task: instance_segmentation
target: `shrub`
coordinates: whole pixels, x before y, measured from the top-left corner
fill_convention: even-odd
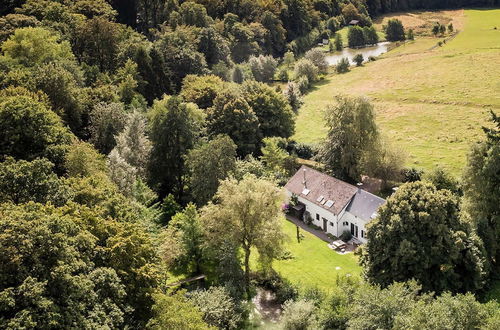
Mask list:
[[[318,48],[314,48],[305,53],[305,58],[310,60],[318,69],[320,73],[326,73],[328,69],[328,63],[326,60],[325,55],[322,50]]]
[[[308,329],[316,329],[318,325],[318,319],[316,313],[316,307],[313,302],[306,300],[300,300],[298,301],[289,301],[285,302],[282,316],[281,321],[283,329],[287,330]]]
[[[413,29],[409,29],[408,31],[407,38],[409,40],[414,40],[414,34]]]
[[[347,58],[343,58],[337,63],[336,68],[336,72],[339,73],[345,73],[349,71],[350,64],[348,59]]]
[[[334,44],[335,46],[335,50],[340,51],[342,51],[343,47],[343,41],[341,35],[338,33],[336,33],[335,36]]]
[[[414,168],[407,168],[402,170],[402,178],[403,182],[413,182],[422,180],[422,179],[424,172],[421,170]]]
[[[353,61],[355,62],[357,66],[362,66],[363,62],[364,62],[364,58],[362,54],[358,54],[353,57]]]
[[[283,82],[288,82],[289,78],[288,70],[284,67],[280,69],[278,73],[278,79]]]
[[[301,93],[298,85],[294,82],[288,82],[287,87],[284,92],[284,95],[291,107],[294,112],[296,112],[299,110],[303,103],[302,97],[302,93]]]
[[[340,235],[340,239],[344,241],[345,242],[349,241],[352,237],[352,235],[350,231],[348,230],[344,230],[341,236]]]
[[[257,273],[254,279],[256,281],[256,285],[262,287],[275,293],[277,302],[281,304],[287,301],[297,299],[298,295],[298,289],[291,282],[286,279],[282,278],[276,271],[271,271],[266,273],[262,272]]]
[[[309,79],[305,76],[303,76],[299,78],[297,82],[297,86],[299,90],[302,95],[306,93],[308,91],[310,84]]]
[[[299,157],[303,159],[312,159],[317,153],[318,152],[316,147],[311,145],[298,142],[294,141],[290,141],[287,147],[287,151],[291,154],[295,154]]]
[[[251,56],[248,62],[251,71],[255,79],[260,82],[270,82],[274,77],[278,62],[271,56],[265,56],[261,55],[257,57]]]
[[[374,27],[372,26],[369,27],[367,26],[363,28],[364,37],[365,39],[365,43],[368,44],[373,45],[378,43],[379,41],[379,37]]]
[[[374,56],[369,56],[368,59],[369,61],[373,61],[372,62],[377,60],[378,59]]]
[[[318,68],[311,60],[304,58],[303,58],[296,63],[294,69],[294,75],[295,79],[299,79],[304,76],[308,78],[308,83],[311,83],[316,81],[318,77]]]

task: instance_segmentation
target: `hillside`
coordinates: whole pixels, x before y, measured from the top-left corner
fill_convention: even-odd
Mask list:
[[[298,116],[295,138],[302,142],[319,142],[325,134],[321,113],[326,105],[332,101],[332,96],[341,93],[367,96],[374,101],[379,123],[384,133],[409,152],[408,165],[429,169],[440,163],[457,175],[461,172],[470,143],[479,139],[481,126],[487,119],[487,109],[500,109],[500,66],[494,64],[500,62],[500,30],[492,29],[500,19],[500,10],[492,10],[461,10],[436,13],[425,13],[390,15],[399,18],[410,27],[416,27],[417,39],[388,53],[377,60],[359,68],[354,68],[347,74],[329,76],[315,87],[313,91],[305,97],[305,103]],[[452,21],[460,31],[457,37],[443,46],[430,50],[441,39],[428,36],[419,36],[418,27],[424,24],[428,26],[435,19],[446,22]]]

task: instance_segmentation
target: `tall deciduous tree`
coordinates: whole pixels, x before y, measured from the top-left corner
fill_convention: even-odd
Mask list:
[[[251,175],[247,175],[239,182],[234,179],[229,179],[222,182],[216,195],[217,204],[208,204],[202,211],[202,225],[204,229],[208,244],[215,246],[220,246],[227,242],[231,242],[244,251],[243,265],[245,270],[245,288],[248,300],[250,296],[250,258],[252,249],[256,249],[262,261],[268,266],[271,261],[278,256],[282,249],[283,241],[281,203],[283,199],[283,194],[274,184]]]
[[[365,268],[367,278],[372,282],[385,287],[394,281],[406,281],[414,278],[421,284],[424,291],[432,291],[440,293],[444,291],[458,292],[475,291],[483,288],[485,277],[485,260],[482,244],[469,225],[459,219],[458,199],[449,190],[437,190],[432,184],[422,182],[404,184],[395,194],[388,199],[386,204],[380,208],[378,217],[368,225],[368,242],[361,261]]]
[[[235,169],[236,157],[236,146],[232,140],[226,135],[219,135],[212,140],[189,151],[186,160],[186,164],[189,170],[190,180],[191,192],[197,204],[201,206],[206,204],[212,197],[216,193],[219,186],[219,182],[225,179]]]
[[[477,226],[477,230],[485,245],[489,260],[492,266],[492,273],[498,274],[500,270],[500,246],[499,242],[500,234],[500,129],[500,117],[492,112],[492,127],[484,128],[486,135],[486,140],[477,144],[473,145],[468,157],[468,163],[465,169],[463,177],[463,184],[465,204],[465,208],[473,223]]]
[[[389,20],[386,27],[385,26],[386,39],[389,41],[404,41],[406,38],[405,31],[403,25],[401,21],[397,19],[393,19]]]
[[[361,164],[364,153],[371,151],[372,147],[378,139],[379,134],[375,121],[375,116],[373,107],[367,99],[363,98],[354,98],[343,96],[337,96],[335,104],[329,106],[326,110],[325,117],[328,129],[327,137],[320,150],[319,155],[320,159],[325,163],[328,169],[338,178],[353,181],[359,180],[362,168]]]
[[[122,104],[118,103],[112,103],[108,104],[104,103],[100,103],[95,106],[90,115],[90,141],[102,154],[108,154],[115,147],[116,143],[115,137],[123,130],[126,119],[126,114]]]
[[[164,99],[155,102],[151,111],[150,118],[150,138],[153,145],[151,153],[151,160],[149,168],[149,181],[162,199],[169,193],[175,194],[177,198],[181,198],[184,194],[185,178],[186,171],[184,161],[184,157],[187,153],[194,145],[198,138],[204,125],[204,115],[196,105],[184,103],[179,97],[165,97]]]

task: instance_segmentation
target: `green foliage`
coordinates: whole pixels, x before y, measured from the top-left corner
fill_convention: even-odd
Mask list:
[[[203,314],[181,291],[174,294],[166,294],[158,293],[154,295],[155,303],[153,306],[153,313],[154,315],[148,323],[148,328],[153,330],[176,329],[209,330],[207,329],[214,329],[210,327],[203,321]]]
[[[244,253],[243,263],[245,271],[245,289],[247,298],[250,298],[250,257],[252,249],[256,249],[259,253],[262,264],[269,268],[269,263],[280,254],[284,237],[281,227],[282,216],[281,211],[281,205],[283,197],[282,193],[274,184],[251,175],[247,175],[239,182],[234,179],[228,179],[222,182],[216,195],[217,204],[208,204],[202,211],[202,224],[206,237],[207,245],[216,247],[221,246],[225,242],[230,243],[235,247],[241,248]]]
[[[192,102],[198,105],[202,109],[206,109],[213,106],[213,102],[219,92],[223,89],[225,85],[221,78],[213,75],[203,76],[189,75],[184,78],[182,88],[180,95],[187,102]]]
[[[252,81],[248,81],[243,84],[243,96],[253,110],[259,121],[259,130],[262,137],[276,136],[288,138],[294,133],[294,114],[286,99],[283,94],[276,91],[276,90],[265,84]]]
[[[300,108],[303,104],[302,95],[296,82],[288,82],[287,86],[284,92],[284,95],[292,109],[296,114]]]
[[[295,301],[290,300],[284,303],[281,321],[283,329],[288,330],[293,330],[302,329],[300,330],[317,329],[317,322],[316,307],[312,301],[305,300],[301,300]]]
[[[248,64],[252,73],[252,74],[256,81],[261,82],[270,82],[274,79],[274,75],[277,67],[278,62],[271,56],[265,56],[261,55],[257,57],[255,56],[251,56],[248,61]]]
[[[203,314],[203,320],[208,324],[219,329],[237,329],[241,320],[241,316],[238,312],[238,307],[232,297],[228,293],[226,289],[222,287],[212,287],[207,290],[198,290],[191,292],[188,296],[195,306],[199,308]]]
[[[196,206],[192,204],[188,204],[188,206],[182,211],[177,212],[172,218],[162,235],[162,256],[171,270],[184,273],[197,275],[201,273],[202,265],[206,258],[202,249],[203,239],[203,234],[199,217]]]
[[[259,130],[259,120],[255,113],[243,96],[240,91],[233,89],[228,89],[221,92],[214,101],[214,106],[208,109],[208,114],[207,119],[208,125],[208,130],[211,135],[225,134],[229,136],[237,146],[237,152],[240,156],[248,154],[255,151],[260,141]]]
[[[33,201],[39,203],[45,203],[50,202],[56,205],[63,205],[69,198],[67,190],[60,179],[52,172],[54,165],[45,159],[36,159],[30,162],[22,160],[17,161],[10,157],[6,157],[8,158],[0,164],[0,202],[12,202],[18,204]]]
[[[331,105],[327,108],[325,118],[329,129],[327,137],[320,150],[319,156],[322,161],[335,176],[341,179],[353,181],[359,180],[362,168],[362,156],[367,152],[371,152],[374,145],[378,138],[378,129],[375,123],[373,106],[364,98],[354,98],[343,96],[337,96],[335,104]]]
[[[335,67],[336,71],[336,72],[340,74],[349,72],[349,70],[350,64],[349,59],[345,57],[338,61],[338,62]]]
[[[18,29],[26,27],[34,27],[40,24],[40,23],[35,17],[18,14],[8,14],[0,18],[0,43],[3,43],[11,35]]]
[[[302,78],[300,77],[305,77],[307,78],[309,83],[315,82],[318,78],[318,68],[312,61],[305,58],[303,58],[296,62],[296,63],[294,67],[294,77],[296,80]]]
[[[357,66],[362,66],[363,62],[364,62],[364,58],[362,54],[358,54],[353,57],[353,61],[355,62]]]
[[[165,226],[170,222],[171,218],[179,212],[180,212],[182,208],[181,207],[177,202],[172,194],[168,194],[163,200],[161,204],[161,215],[158,219],[161,225]]]
[[[107,155],[116,145],[115,137],[123,130],[126,120],[126,114],[123,108],[123,105],[119,103],[112,103],[108,104],[104,103],[100,103],[95,105],[95,106],[90,114],[90,142],[102,153]]]
[[[72,136],[69,132],[63,125],[59,117],[52,111],[48,107],[44,99],[37,95],[20,88],[8,88],[0,92],[0,155],[5,156],[11,156],[18,159],[32,160],[39,157],[45,157],[55,164],[59,170],[63,160],[66,146],[70,143]]]
[[[335,36],[334,43],[336,52],[337,51],[342,51],[343,49],[343,44],[342,35],[341,37],[340,33],[336,33]]]
[[[327,73],[328,67],[328,63],[326,60],[324,52],[321,49],[317,48],[313,48],[305,53],[304,58],[308,59],[318,68],[319,72],[324,74]]]
[[[500,194],[498,188],[500,184],[499,180],[500,166],[500,118],[492,112],[491,126],[483,129],[486,135],[486,141],[474,144],[471,148],[468,158],[468,162],[463,175],[464,203],[465,209],[471,220],[477,228],[478,235],[482,238],[489,260],[492,265],[492,272],[497,274],[500,264],[500,246],[498,242],[498,238],[500,234],[499,198]]]
[[[442,167],[438,166],[431,171],[425,173],[422,179],[431,183],[438,189],[446,189],[450,190],[453,194],[461,194],[460,182]]]
[[[363,32],[366,44],[371,45],[377,44],[379,41],[379,36],[378,36],[377,32],[373,26],[369,26],[371,27],[365,27],[363,28]]]
[[[293,52],[289,51],[288,51],[284,54],[283,61],[283,65],[288,69],[294,68],[293,67],[295,63],[295,57]]]
[[[358,48],[364,46],[367,42],[365,39],[364,29],[358,26],[354,26],[349,28],[347,37],[348,39],[348,44],[350,48]]]
[[[383,184],[382,189],[390,188],[389,181],[394,182],[398,182],[402,180],[403,169],[407,156],[405,151],[390,143],[386,137],[379,139],[371,151],[364,152],[363,161],[363,173],[375,178],[381,179]]]
[[[409,29],[407,33],[407,40],[413,41],[415,39],[414,34],[414,33],[413,29]]]
[[[262,154],[261,159],[265,166],[267,170],[271,172],[276,177],[289,177],[295,169],[289,168],[289,164],[294,162],[294,160],[282,146],[287,143],[281,138],[274,137],[270,138],[265,138],[263,141],[264,145],[261,149]]]
[[[483,288],[485,277],[485,260],[480,240],[472,231],[470,226],[459,219],[458,199],[447,190],[438,190],[429,183],[415,182],[402,185],[378,211],[378,217],[370,223],[368,230],[368,242],[361,261],[365,268],[367,279],[384,287],[395,281],[414,279],[420,283],[424,291],[432,291],[440,293],[444,291],[458,292],[475,291]]]
[[[66,41],[61,41],[61,37],[46,29],[39,27],[28,27],[17,29],[11,37],[0,46],[5,57],[17,64],[29,67],[40,65],[46,63],[57,61],[73,61],[74,57],[71,51],[70,44]]]
[[[167,194],[172,193],[179,199],[183,196],[186,178],[185,175],[186,171],[184,161],[184,157],[187,153],[195,144],[199,137],[201,130],[204,125],[204,115],[198,107],[191,103],[185,103],[178,97],[164,97],[163,99],[155,102],[149,114],[150,118],[150,138],[152,143],[151,160],[149,166],[149,181],[154,189],[158,194],[160,198],[164,198]]]
[[[387,26],[385,28],[386,39],[393,42],[396,41],[403,41],[406,39],[405,32],[403,25],[401,21],[397,19],[391,19],[387,22]]]
[[[215,137],[207,143],[201,145],[189,151],[186,160],[186,165],[189,170],[190,178],[191,192],[197,204],[201,206],[206,204],[212,197],[216,193],[219,186],[219,182],[227,178],[230,172],[234,171],[236,159],[236,146],[232,140],[226,135],[220,135]]]
[[[99,153],[90,144],[83,142],[77,142],[72,144],[66,155],[64,165],[66,171],[69,177],[93,177],[102,176],[106,171],[105,157]]]

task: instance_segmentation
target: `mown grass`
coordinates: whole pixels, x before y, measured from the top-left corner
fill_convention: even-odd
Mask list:
[[[383,133],[408,153],[407,165],[430,170],[438,164],[446,167],[456,175],[461,173],[471,143],[482,137],[481,126],[487,123],[487,109],[500,110],[500,30],[492,29],[500,20],[500,9],[438,12],[415,14],[418,19],[425,21],[428,26],[437,17],[446,22],[443,17],[449,15],[448,20],[453,21],[455,26],[464,28],[456,38],[448,42],[442,47],[430,50],[441,38],[423,36],[384,55],[378,60],[359,68],[352,68],[351,72],[341,75],[331,75],[316,85],[304,99],[305,103],[297,116],[295,139],[301,142],[316,143],[322,140],[326,133],[323,117],[323,112],[327,105],[333,102],[335,94],[366,95],[373,101],[377,114],[377,121]]]
[[[289,239],[286,245],[286,250],[289,251],[293,258],[288,260],[279,260],[273,262],[273,268],[284,277],[302,289],[308,287],[316,287],[327,291],[334,286],[337,275],[344,275],[349,274],[353,276],[359,276],[361,272],[361,268],[357,262],[357,257],[352,253],[341,255],[330,249],[325,242],[313,235],[303,230],[300,231],[303,236],[303,238],[299,244],[296,239],[296,226],[292,223],[285,220],[283,228]],[[253,261],[254,265],[256,259],[254,255]]]

